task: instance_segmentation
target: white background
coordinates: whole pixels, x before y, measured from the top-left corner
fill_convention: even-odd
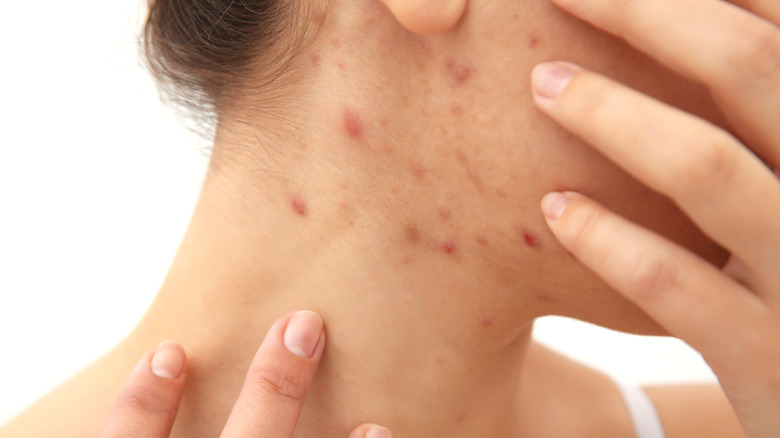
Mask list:
[[[0,424],[7,420],[113,346],[132,329],[153,299],[181,238],[194,204],[205,169],[204,141],[186,131],[171,112],[160,105],[152,83],[137,61],[137,43],[144,12],[138,0],[80,0],[74,3],[60,0],[1,0],[0,5]],[[608,372],[625,381],[638,383],[712,380],[712,375],[699,356],[677,340],[632,337],[568,320],[551,318],[538,322],[537,337],[572,356]]]

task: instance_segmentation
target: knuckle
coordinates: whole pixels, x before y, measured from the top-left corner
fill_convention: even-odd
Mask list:
[[[260,368],[250,370],[247,376],[247,382],[263,394],[267,394],[281,401],[300,402],[304,401],[307,395],[308,389],[297,376],[292,376],[282,368]]]
[[[764,77],[768,76],[776,78],[780,75],[780,34],[775,26],[761,22],[757,23],[752,20],[740,27],[734,35],[733,43],[727,56],[729,63],[736,71],[736,80],[744,81],[744,73]],[[741,87],[744,82],[740,82]]]
[[[678,282],[678,276],[673,264],[665,260],[656,253],[639,253],[627,264],[626,277],[630,289],[639,294],[645,294],[654,293],[671,289]]]
[[[163,392],[142,388],[120,395],[117,401],[122,410],[131,413],[135,416],[145,417],[156,416],[172,417],[176,415],[177,407],[169,396]]]
[[[732,153],[732,139],[726,134],[720,133],[715,135],[710,135],[705,139],[699,139],[695,137],[681,148],[677,158],[674,162],[674,182],[683,192],[696,196],[703,190],[710,192],[714,189],[727,186],[732,182],[735,174],[737,161]]]

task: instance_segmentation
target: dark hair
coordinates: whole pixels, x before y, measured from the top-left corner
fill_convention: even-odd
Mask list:
[[[311,0],[149,0],[149,11],[143,34],[143,53],[147,65],[156,80],[163,99],[186,111],[186,115],[194,118],[196,123],[206,123],[210,129],[216,117],[238,106],[273,105],[273,93],[269,93],[269,85],[280,80],[290,71],[291,62],[297,50],[303,45],[310,21],[307,13],[311,8],[301,5]]]

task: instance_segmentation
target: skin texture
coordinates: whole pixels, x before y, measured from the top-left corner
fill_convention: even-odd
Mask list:
[[[258,343],[278,316],[301,307],[318,311],[327,326],[328,345],[294,436],[344,436],[364,421],[383,424],[402,437],[567,436],[631,437],[633,433],[622,401],[610,379],[532,343],[530,337],[533,320],[541,315],[562,314],[633,333],[662,334],[673,327],[658,324],[639,308],[644,303],[628,299],[569,254],[577,237],[558,243],[538,205],[547,192],[573,190],[683,248],[715,272],[726,263],[728,252],[705,236],[668,198],[639,182],[636,168],[623,169],[555,123],[548,115],[565,124],[553,104],[543,105],[530,88],[531,71],[538,62],[565,59],[612,78],[726,130],[732,125],[704,88],[546,2],[472,0],[461,8],[419,9],[420,1],[331,1],[317,36],[300,55],[283,104],[272,114],[253,110],[250,95],[243,111],[235,110],[221,119],[209,174],[189,229],[159,297],[137,329],[111,353],[8,426],[11,436],[24,429],[26,436],[94,436],[129,370],[146,349],[164,339],[177,339],[188,350],[188,382],[172,436],[216,436],[226,422]],[[739,429],[734,418],[694,407],[685,413],[692,424],[707,422],[724,437]],[[601,237],[616,254],[643,241],[607,235]],[[705,396],[720,413],[730,412],[724,397],[717,390]],[[83,401],[64,416],[58,407],[78,393]],[[623,146],[639,151],[634,140],[643,137],[630,130]],[[584,101],[577,114],[591,114],[597,101]],[[609,130],[601,125],[585,124],[605,138]],[[654,118],[651,132],[665,132]],[[670,22],[686,27],[680,15]],[[612,126],[627,126],[618,117]]]

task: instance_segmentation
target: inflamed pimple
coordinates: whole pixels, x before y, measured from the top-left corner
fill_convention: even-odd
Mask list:
[[[349,109],[345,109],[342,114],[342,121],[343,127],[348,136],[354,138],[358,138],[362,136],[363,132],[363,124],[359,115],[354,111]]]
[[[541,243],[539,237],[529,230],[523,227],[519,227],[517,230],[518,234],[526,245],[531,248],[536,248],[540,247]]]
[[[456,244],[452,241],[445,241],[441,246],[443,252],[447,254],[453,254],[456,250]]]
[[[452,81],[452,85],[457,87],[464,84],[469,81],[476,72],[476,68],[469,62],[457,62],[453,60],[446,60],[445,67],[451,75]]]
[[[300,195],[294,195],[291,199],[291,206],[294,211],[301,216],[305,216],[307,211],[306,205],[304,200],[302,199]]]

